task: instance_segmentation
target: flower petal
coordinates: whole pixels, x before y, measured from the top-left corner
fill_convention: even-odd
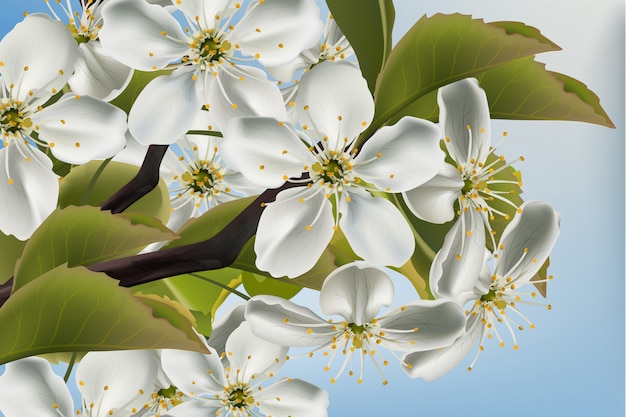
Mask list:
[[[238,9],[234,5],[228,6],[231,1],[229,0],[213,0],[209,1],[203,0],[179,0],[181,1],[171,2],[191,20],[195,22],[197,17],[202,27],[213,28],[214,24],[218,23],[216,17],[218,15],[220,20],[227,19]]]
[[[355,160],[354,174],[368,182],[372,183],[378,188],[387,192],[403,192],[414,188],[426,182],[435,176],[443,163],[444,154],[439,145],[441,133],[436,125],[428,121],[411,117],[404,117],[397,124],[381,128],[362,146]]]
[[[322,191],[321,186],[317,192],[307,192],[308,189],[296,188],[288,189],[279,193],[275,202],[268,204],[261,216],[255,240],[254,249],[257,256],[256,265],[260,270],[267,271],[274,277],[286,276],[290,278],[296,277],[310,270],[318,260],[331,239],[334,232],[334,220],[332,212],[332,206]]]
[[[86,354],[77,367],[76,376],[78,387],[83,399],[86,404],[97,404],[103,415],[110,410],[121,408],[129,409],[134,408],[141,409],[146,402],[151,396],[156,385],[159,366],[159,356],[152,350],[128,350],[126,351],[93,351]]]
[[[21,240],[27,240],[51,212],[56,208],[59,189],[58,177],[53,173],[51,160],[40,151],[27,145],[15,141],[4,148],[0,149],[0,200],[0,228],[6,235],[10,234]]]
[[[287,115],[282,96],[278,87],[275,83],[267,80],[265,73],[259,69],[247,66],[237,66],[238,74],[231,74],[232,69],[217,71],[217,79],[212,81],[209,88],[205,87],[206,102],[210,107],[210,115],[218,130],[223,130],[229,120],[236,117],[246,117],[251,116],[272,117],[279,120],[287,120]],[[220,83],[222,88],[218,88],[216,83]]]
[[[263,376],[270,377],[269,373],[276,372],[284,364],[285,358],[288,351],[288,347],[269,342],[254,335],[250,327],[250,324],[244,321],[237,329],[235,329],[226,342],[226,354],[230,362],[232,373],[236,373],[238,381],[248,382],[255,378]]]
[[[199,398],[197,401],[192,400],[183,402],[180,404],[167,411],[167,414],[161,414],[162,417],[196,417],[219,416],[219,409],[221,408],[221,404],[216,401],[207,401]]]
[[[489,152],[490,140],[490,114],[486,94],[479,85],[477,80],[473,78],[467,78],[440,88],[438,92],[438,102],[440,109],[440,125],[443,131],[446,146],[453,160],[458,163],[468,163],[473,157],[477,161],[484,162]]]
[[[292,347],[308,347],[324,345],[332,340],[333,332],[332,325],[321,318],[308,308],[300,306],[290,301],[277,296],[259,295],[248,301],[245,313],[246,319],[252,330],[257,336],[274,343]]]
[[[226,381],[224,374],[224,369],[218,353],[213,348],[209,347],[211,354],[204,354],[196,352],[168,349],[163,350],[161,354],[161,359],[163,370],[172,383],[185,394],[193,396],[200,396],[204,394],[212,396],[223,392]]]
[[[37,97],[48,97],[61,90],[71,75],[77,55],[77,48],[76,43],[64,24],[59,21],[53,20],[47,15],[36,13],[27,16],[24,20],[16,25],[0,42],[0,60],[3,64],[0,68],[5,86],[9,87],[13,83],[18,90],[13,92],[13,97],[22,100],[26,98],[31,90]]]
[[[300,52],[318,42],[323,30],[323,23],[319,17],[320,13],[315,1],[309,0],[265,0],[261,2],[257,0],[251,3],[243,18],[239,21],[229,37],[235,43],[240,44],[240,50],[243,54],[257,57],[258,61],[265,65],[275,66],[289,63],[297,57]]]
[[[286,178],[300,177],[304,169],[305,165],[314,163],[314,158],[307,150],[293,130],[285,124],[280,125],[276,119],[251,117],[253,118],[239,118],[231,120],[224,131],[224,143],[221,150],[221,155],[227,165],[231,168],[242,173],[250,182],[269,188],[278,187],[284,183]]]
[[[99,42],[87,42],[79,45],[79,53],[74,66],[74,73],[68,82],[73,92],[82,95],[90,95],[108,102],[121,93],[130,81],[133,72],[132,69],[120,63],[109,56]]]
[[[303,126],[307,126],[318,135],[317,140],[321,140],[326,136],[328,140],[324,147],[332,149],[342,148],[358,136],[372,120],[374,113],[374,104],[366,82],[361,73],[354,65],[344,61],[335,63],[329,62],[323,62],[317,65],[310,71],[304,74],[299,85],[298,94],[295,101],[299,120]]]
[[[386,271],[363,262],[352,262],[341,267],[332,272],[323,283],[320,294],[320,305],[325,315],[341,315],[347,322],[361,325],[374,319],[382,306],[388,306],[392,303],[394,287],[392,282]]]
[[[436,255],[431,266],[429,281],[432,293],[438,298],[447,297],[458,297],[464,292],[472,290],[476,284],[484,264],[485,238],[485,227],[479,214],[470,209],[463,212],[445,236],[443,246]]]
[[[61,100],[33,115],[33,122],[40,127],[38,131],[41,139],[48,143],[54,156],[65,162],[73,164],[82,164],[94,159],[104,159],[112,156],[124,148],[126,140],[125,133],[127,129],[125,113],[115,106],[89,96],[76,96],[72,94],[65,94]]]
[[[439,172],[434,177],[418,187],[402,193],[404,200],[411,211],[416,217],[431,223],[441,224],[449,221],[453,219],[455,214],[454,209],[454,204],[461,194],[464,183],[457,169],[444,162],[441,166]]]
[[[62,378],[54,374],[48,362],[42,358],[34,357],[28,357],[7,364],[4,372],[0,377],[0,408],[5,417],[18,417],[29,416],[48,417],[69,416],[74,415],[74,407],[72,398],[66,385]]]
[[[212,347],[221,355],[225,350],[226,341],[230,335],[245,319],[244,315],[246,307],[246,303],[238,303],[219,316],[213,323],[211,335],[208,340],[208,344]]]
[[[406,354],[402,357],[402,362],[408,365],[403,366],[403,370],[412,378],[422,378],[427,381],[431,381],[437,379],[457,366],[467,355],[474,347],[480,337],[481,330],[481,326],[472,326],[469,331],[459,338],[450,346],[446,348],[430,350],[421,352],[414,352]]]
[[[189,41],[177,20],[161,6],[147,3],[146,1],[126,0],[111,0],[103,7],[102,12],[104,23],[102,28],[99,32],[99,38],[103,46],[109,55],[120,62],[132,68],[146,71],[150,71],[163,68],[171,62],[179,59],[190,50]]]
[[[276,417],[286,417],[290,416],[307,417],[326,417],[328,414],[327,409],[329,405],[329,397],[326,391],[312,384],[297,378],[294,379],[290,378],[278,381],[257,394],[253,397],[259,402],[259,410],[266,415]]]
[[[421,351],[442,348],[450,345],[465,332],[466,317],[460,305],[453,301],[447,300],[421,300],[407,305],[387,314],[378,320],[391,349],[405,351]]]
[[[138,142],[144,145],[157,144],[171,144],[185,134],[201,111],[202,98],[201,93],[201,83],[193,79],[191,72],[181,68],[168,75],[160,76],[154,79],[141,91],[129,113],[128,124],[129,130]]]
[[[400,267],[412,256],[415,245],[414,239],[409,225],[398,209],[388,200],[378,197],[374,197],[364,190],[353,188],[350,193],[350,202],[342,200],[340,208],[342,215],[340,222],[341,228],[354,252],[366,261],[375,265],[394,266]]]
[[[518,285],[528,281],[534,276],[545,262],[555,243],[560,231],[560,214],[548,204],[540,201],[527,201],[520,207],[521,213],[517,214],[504,230],[499,243],[499,254],[495,262],[495,274],[502,277],[512,277]]]

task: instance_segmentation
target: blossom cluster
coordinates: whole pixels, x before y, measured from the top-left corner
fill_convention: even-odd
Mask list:
[[[83,356],[76,368],[76,382],[81,399],[79,414],[90,416],[326,416],[330,397],[325,390],[299,378],[277,377],[292,348],[309,348],[307,356],[320,351],[328,360],[325,370],[333,369],[332,384],[347,372],[361,384],[368,361],[378,370],[385,385],[384,368],[392,360],[412,378],[437,379],[475,352],[468,369],[474,367],[486,341],[495,337],[502,346],[509,336],[517,350],[518,330],[534,326],[522,307],[538,294],[530,288],[548,281],[544,267],[559,234],[560,214],[546,202],[519,200],[520,177],[492,145],[488,97],[476,78],[465,78],[437,88],[438,123],[410,116],[371,130],[377,107],[350,44],[331,15],[324,22],[314,0],[82,0],[78,6],[69,1],[49,4],[50,14],[28,14],[0,43],[0,131],[3,137],[0,160],[0,232],[26,242],[59,204],[59,176],[52,168],[57,161],[72,167],[107,158],[140,167],[150,146],[169,145],[158,171],[170,194],[169,230],[176,232],[188,221],[232,201],[278,188],[275,199],[264,203],[253,238],[254,269],[283,282],[313,272],[329,246],[340,236],[354,256],[328,273],[320,287],[319,308],[326,318],[311,309],[270,293],[255,296],[214,320],[209,338],[197,333],[207,353],[171,349],[153,350],[92,351]],[[0,379],[0,410],[6,415],[71,416],[77,412],[65,383],[41,357],[29,357],[9,363]],[[412,302],[382,311],[393,305],[394,285],[390,270],[410,263],[415,252],[417,221],[449,225],[424,278],[431,293]],[[114,105],[136,74],[150,74],[149,80],[127,110]],[[143,252],[157,251],[163,244],[146,247]]]

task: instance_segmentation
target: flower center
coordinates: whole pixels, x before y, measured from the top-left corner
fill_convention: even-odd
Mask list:
[[[317,162],[312,165],[309,174],[314,183],[318,182],[322,185],[332,189],[336,187],[340,189],[341,185],[347,186],[354,182],[360,181],[352,174],[353,164],[353,160],[352,156],[344,152],[330,151],[326,151],[316,155]]]
[[[367,330],[366,325],[367,327],[367,324],[359,325],[357,325],[353,323],[349,323],[348,326],[352,332],[354,336],[352,342],[353,346],[358,349],[362,348],[363,344],[363,333]]]
[[[489,292],[481,297],[481,301],[486,302],[493,302],[494,306],[500,310],[504,310],[507,306],[507,302],[501,298],[500,297],[501,294],[490,288]]]
[[[232,45],[222,36],[213,36],[213,29],[201,29],[191,37],[190,46],[192,50],[191,58],[198,64],[208,64],[218,62],[223,58],[229,58],[232,54]]]
[[[2,101],[0,108],[0,130],[2,130],[5,141],[6,140],[11,137],[17,137],[21,134],[23,136],[28,136],[32,129],[33,124],[27,107],[20,102],[12,99],[6,99]]]
[[[227,409],[238,411],[245,410],[254,405],[255,401],[254,397],[250,393],[250,389],[248,385],[243,383],[239,383],[235,385],[225,388],[226,400],[224,400],[224,404]]]
[[[180,181],[181,185],[193,194],[199,194],[199,198],[206,198],[212,201],[216,196],[222,192],[229,192],[229,188],[224,188],[223,180],[224,176],[223,171],[220,165],[214,161],[198,160],[188,166],[188,170],[180,176]]]

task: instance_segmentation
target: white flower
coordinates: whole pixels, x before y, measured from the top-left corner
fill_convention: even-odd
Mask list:
[[[293,347],[318,347],[313,351],[326,350],[323,355],[329,355],[328,370],[339,351],[344,357],[341,368],[331,382],[335,382],[349,363],[352,376],[353,355],[360,357],[360,373],[358,384],[362,381],[363,374],[364,356],[369,356],[382,376],[379,360],[384,367],[388,362],[379,348],[384,347],[397,357],[393,351],[409,352],[436,349],[450,345],[463,331],[465,320],[463,312],[456,302],[443,300],[435,301],[427,300],[414,302],[391,311],[377,318],[380,308],[391,304],[394,290],[392,281],[384,270],[357,262],[342,266],[329,275],[324,282],[320,294],[320,305],[324,314],[341,316],[343,321],[324,320],[310,310],[279,297],[265,295],[253,297],[246,308],[246,318],[256,335],[270,341]]]
[[[440,131],[433,123],[419,119],[405,117],[395,125],[381,128],[359,149],[355,148],[356,138],[373,118],[374,104],[365,81],[356,67],[346,62],[322,62],[303,76],[296,101],[297,114],[304,132],[297,132],[287,123],[269,118],[239,118],[231,121],[224,132],[225,141],[221,155],[230,167],[242,173],[249,181],[267,188],[278,187],[286,181],[308,183],[306,187],[291,188],[280,192],[274,202],[268,203],[260,219],[255,242],[256,266],[274,276],[296,277],[312,268],[339,226],[357,255],[374,264],[400,266],[413,254],[414,239],[407,221],[389,200],[372,195],[369,191],[400,192],[413,188],[434,176],[444,158],[439,146]]]
[[[271,116],[285,114],[282,97],[275,83],[268,81],[264,72],[251,66],[239,66],[235,61],[255,59],[263,65],[281,65],[294,59],[302,49],[313,44],[317,39],[321,30],[319,11],[313,0],[252,0],[246,9],[238,0],[176,0],[175,5],[185,16],[188,26],[184,31],[175,18],[161,7],[137,0],[111,0],[102,10],[106,22],[99,35],[104,46],[113,57],[134,68],[146,71],[168,68],[175,69],[170,75],[159,76],[149,83],[136,100],[129,114],[129,130],[141,144],[170,144],[185,133],[202,108],[209,109],[215,122],[219,124],[234,116],[262,114]]]
[[[455,218],[454,205],[458,200],[459,208],[455,238],[450,244],[454,251],[450,252],[449,267],[466,270],[469,264],[476,266],[482,264],[484,247],[481,243],[485,238],[485,227],[490,233],[489,235],[495,245],[490,221],[498,215],[508,219],[509,215],[494,208],[492,201],[499,201],[517,208],[511,200],[509,191],[496,191],[489,186],[509,183],[521,186],[520,182],[495,179],[494,175],[509,168],[510,164],[503,164],[501,158],[492,163],[487,163],[487,158],[496,148],[490,148],[490,116],[486,94],[480,87],[476,79],[468,78],[440,88],[438,92],[438,101],[440,109],[440,125],[445,139],[444,143],[453,162],[443,164],[438,174],[432,179],[412,190],[404,192],[403,196],[409,208],[418,218],[433,223],[445,223]]]
[[[82,13],[75,12],[70,1],[66,2],[66,8],[60,2],[56,2],[66,16],[69,22],[67,26],[76,42],[77,54],[73,74],[67,81],[73,92],[82,95],[88,95],[108,101],[114,98],[121,93],[131,79],[132,69],[111,58],[102,47],[98,39],[99,31],[102,26],[102,20],[101,11],[102,7],[109,0],[81,0]],[[62,20],[54,10],[50,1],[45,1],[51,12],[58,21]]]
[[[447,270],[442,263],[442,256],[436,255],[431,268],[430,285],[434,292],[447,288],[450,294],[462,303],[473,302],[467,313],[466,333],[450,347],[439,350],[406,354],[403,360],[412,367],[404,369],[411,377],[421,377],[428,380],[437,378],[456,366],[478,343],[480,348],[468,369],[473,367],[482,349],[484,338],[492,338],[494,334],[503,348],[504,342],[497,328],[502,325],[512,336],[514,350],[518,347],[514,329],[523,330],[524,326],[517,321],[520,319],[534,329],[534,324],[517,309],[520,304],[537,304],[526,299],[536,297],[536,292],[521,287],[542,281],[532,279],[543,265],[554,245],[559,234],[560,216],[549,204],[537,201],[527,201],[521,207],[521,213],[516,215],[503,232],[498,248],[493,254],[494,262],[493,275],[485,265],[471,275]],[[473,288],[469,291],[463,291],[468,287]],[[471,281],[466,283],[461,283],[457,281]]]
[[[168,415],[175,417],[190,417],[209,415],[241,417],[253,415],[284,416],[291,415],[296,416],[323,417],[327,416],[328,394],[323,390],[303,380],[290,378],[282,379],[268,386],[260,386],[264,381],[272,377],[283,365],[288,349],[262,340],[251,334],[248,322],[243,322],[228,338],[225,348],[230,363],[225,369],[216,351],[210,347],[211,354],[174,350],[163,350],[162,355],[163,370],[172,381],[190,400],[169,410]]]
[[[79,391],[82,397],[82,414],[91,417],[128,417],[144,409],[159,409],[155,405],[154,397],[160,364],[156,351],[137,350],[133,351],[88,352],[77,367],[76,376]],[[7,363],[5,372],[0,378],[0,408],[6,417],[17,417],[27,415],[35,415],[39,417],[71,417],[75,415],[71,395],[63,379],[53,373],[49,364],[46,360],[36,357],[30,357]],[[154,415],[150,413],[143,416]]]
[[[120,109],[91,97],[66,94],[50,106],[42,107],[50,98],[61,90],[72,73],[76,54],[75,41],[62,23],[42,14],[33,14],[28,16],[6,35],[0,43],[0,131],[4,146],[0,152],[0,209],[4,214],[0,219],[0,229],[6,234],[12,234],[22,240],[26,240],[56,206],[58,195],[58,180],[52,169],[52,163],[40,150],[29,144],[29,140],[48,149],[58,159],[73,164],[81,164],[95,158],[108,158],[123,148],[125,142],[126,116]]]

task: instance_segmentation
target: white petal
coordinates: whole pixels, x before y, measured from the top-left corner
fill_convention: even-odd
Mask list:
[[[27,240],[51,212],[56,208],[59,188],[58,177],[52,172],[52,162],[40,151],[22,143],[15,142],[4,148],[0,149],[0,203],[0,228],[6,235],[11,234],[21,240]],[[22,152],[29,159],[25,159]],[[16,148],[21,147],[21,152]]]
[[[28,357],[7,364],[4,372],[0,378],[0,408],[5,417],[22,417],[26,416],[49,417],[59,417],[59,413],[65,416],[74,416],[74,408],[72,398],[66,385],[62,378],[54,374],[48,362],[42,358],[34,357]]]
[[[405,354],[402,358],[402,362],[406,364],[410,364],[410,367],[403,366],[404,371],[412,378],[422,378],[427,381],[431,381],[437,379],[457,366],[467,355],[473,348],[480,337],[481,330],[480,326],[472,326],[470,330],[454,342],[450,347],[420,352],[416,352]]]
[[[300,306],[290,301],[277,296],[261,295],[254,297],[248,301],[245,314],[252,331],[259,337],[274,343],[292,347],[306,347],[321,346],[330,342],[332,338],[332,325],[321,318],[308,308]]]
[[[312,384],[297,378],[293,379],[283,379],[267,387],[262,391],[253,397],[260,402],[259,410],[266,415],[276,417],[286,417],[290,416],[307,417],[326,417],[328,414],[327,409],[329,405],[328,393],[324,390]]]
[[[401,266],[412,256],[415,245],[414,239],[409,225],[398,209],[389,201],[383,198],[371,196],[368,192],[358,189],[351,189],[350,195],[351,201],[347,203],[343,199],[340,210],[342,214],[340,222],[341,228],[355,253],[366,261],[375,265],[394,266]]]
[[[76,374],[78,389],[82,396],[83,400],[86,404],[94,403],[98,406],[102,414],[118,408],[133,408],[141,409],[146,402],[150,398],[156,384],[159,365],[158,358],[153,351],[145,350],[132,350],[128,351],[114,351],[88,352],[77,367]]]
[[[490,141],[490,114],[486,94],[478,84],[477,80],[473,78],[467,78],[445,86],[438,90],[438,102],[440,109],[440,125],[446,139],[445,143],[453,160],[459,163],[465,163],[474,158],[478,161],[484,162],[489,151]],[[468,125],[471,129],[471,149],[470,146],[470,133]]]
[[[205,401],[201,399],[197,401],[185,401],[169,410],[165,414],[161,414],[162,417],[203,417],[220,415],[217,413],[221,406],[216,406],[220,402],[214,401]]]
[[[527,201],[520,207],[522,211],[507,225],[501,237],[499,244],[502,248],[495,262],[495,274],[502,277],[512,277],[520,285],[534,276],[545,262],[555,243],[560,231],[560,214],[553,209],[549,204],[538,201]]]
[[[209,87],[205,88],[206,98],[206,104],[210,105],[210,115],[218,130],[223,130],[230,119],[237,117],[257,116],[266,117],[272,117],[279,120],[286,120],[287,116],[282,96],[278,87],[274,82],[267,80],[265,73],[258,69],[247,66],[239,66],[237,72],[231,75],[232,69],[217,71],[217,79],[212,81]],[[223,89],[216,84],[220,82]]]
[[[212,347],[221,355],[225,350],[226,341],[230,335],[244,320],[244,315],[246,307],[246,303],[238,303],[230,308],[219,316],[213,323],[211,335],[207,343]]]
[[[14,84],[16,89],[19,85],[19,91],[13,93],[14,97],[23,100],[31,90],[35,96],[47,97],[61,90],[72,73],[77,53],[77,46],[75,41],[64,24],[51,18],[44,14],[35,13],[27,16],[24,20],[16,25],[0,42],[0,62],[4,63],[0,68],[5,86]]]
[[[258,0],[252,2],[245,15],[237,25],[230,36],[234,43],[238,43],[243,54],[254,56],[264,65],[276,66],[288,63],[297,57],[300,52],[318,42],[323,30],[323,23],[319,17],[319,9],[313,0],[265,0],[262,4]]]
[[[204,354],[197,352],[178,350],[166,349],[162,351],[161,356],[162,367],[165,373],[175,386],[187,395],[199,396],[204,394],[211,395],[220,394],[223,392],[226,381],[224,375],[224,370],[218,353],[213,348],[209,348],[211,354]]]
[[[421,351],[435,349],[449,346],[460,336],[465,332],[466,317],[460,305],[452,301],[434,300],[421,300],[408,305],[387,314],[378,320],[381,328],[385,333],[385,337],[393,348],[402,351]]]
[[[319,60],[316,55],[312,61],[308,56],[301,53],[295,60],[287,64],[275,66],[267,66],[266,68],[269,74],[277,80],[283,82],[288,82],[292,81],[297,71],[307,69],[311,67],[311,65],[316,64]]]
[[[278,187],[285,182],[285,178],[300,177],[306,165],[314,163],[314,159],[300,139],[286,124],[280,126],[277,120],[270,118],[238,118],[230,121],[224,132],[225,141],[221,151],[221,155],[227,165],[231,168],[242,173],[249,181],[268,188]]]
[[[354,262],[342,266],[331,273],[324,282],[320,294],[320,305],[325,315],[341,315],[348,322],[360,325],[375,318],[382,306],[388,306],[392,303],[394,287],[392,282],[386,271],[363,262]]]
[[[332,63],[327,61],[319,64],[303,75],[296,100],[296,109],[299,121],[320,135],[317,139],[321,140],[324,135],[328,137],[327,148],[334,149],[345,146],[344,140],[351,141],[357,137],[371,121],[374,114],[374,104],[366,82],[361,73],[355,66],[347,62]]]
[[[268,373],[277,372],[284,363],[288,348],[280,345],[269,342],[258,337],[252,333],[249,323],[244,321],[237,329],[235,329],[228,339],[225,346],[227,355],[231,365],[231,375],[236,374],[239,381],[249,382],[253,379],[263,376],[269,377]]]
[[[189,129],[201,110],[202,99],[200,82],[192,79],[192,74],[188,71],[181,68],[168,75],[159,76],[153,80],[142,90],[130,111],[128,121],[129,130],[138,142],[144,145],[157,144],[172,144]]]
[[[441,166],[440,171],[431,179],[418,187],[403,193],[404,200],[411,211],[417,217],[431,223],[441,224],[449,221],[453,219],[455,214],[454,209],[454,204],[461,194],[464,183],[458,170],[449,164],[445,162]]]
[[[211,28],[218,23],[215,16],[218,16],[222,20],[226,19],[232,15],[237,9],[229,0],[213,0],[209,1],[203,0],[182,0],[179,2],[171,2],[188,17],[194,22],[198,16],[201,27]],[[229,3],[231,4],[229,8]]]
[[[163,68],[171,62],[179,59],[190,50],[188,38],[175,18],[161,6],[149,4],[145,1],[129,0],[111,0],[102,8],[102,14],[104,21],[103,27],[99,32],[99,38],[107,53],[115,59],[132,68],[147,71]]]
[[[256,265],[260,270],[267,271],[274,277],[286,276],[292,278],[302,275],[313,267],[332,238],[334,222],[331,205],[322,192],[316,192],[312,195],[299,187],[285,190],[279,193],[275,202],[268,204],[261,216],[255,240],[254,249],[257,256]],[[300,202],[298,195],[302,196],[306,201]]]
[[[476,214],[472,209],[463,212],[446,235],[442,247],[436,255],[431,266],[430,275],[430,287],[432,292],[437,298],[446,297],[457,297],[462,293],[473,289],[478,279],[484,263],[485,237],[485,228],[480,214]]]
[[[435,176],[443,163],[444,154],[439,145],[441,133],[436,125],[428,121],[411,117],[404,117],[397,124],[381,128],[362,146],[355,160],[354,174],[375,185],[381,190],[389,192],[402,192],[417,187]]]
[[[40,138],[50,144],[51,150],[55,157],[65,162],[73,164],[82,164],[94,159],[102,159],[110,157],[122,150],[126,143],[125,133],[127,129],[125,113],[115,106],[89,96],[75,96],[71,94],[65,94],[61,100],[33,115],[33,123],[40,126],[39,132]]]
[[[121,93],[127,85],[132,76],[132,69],[120,63],[109,56],[104,50],[99,42],[90,41],[79,45],[79,53],[74,66],[74,73],[68,82],[73,92],[80,95],[90,95],[107,101],[111,100]]]

